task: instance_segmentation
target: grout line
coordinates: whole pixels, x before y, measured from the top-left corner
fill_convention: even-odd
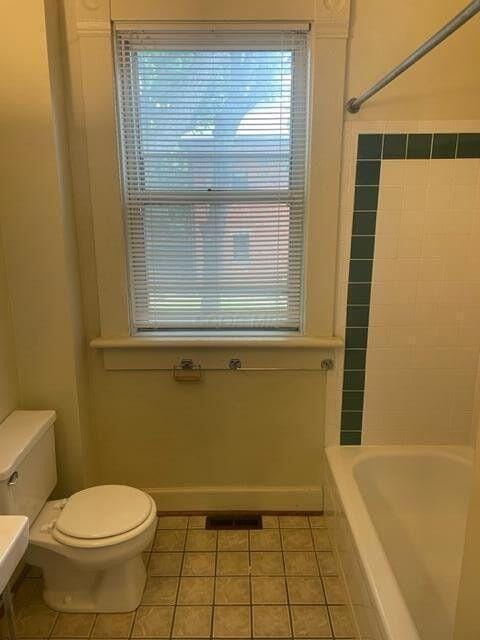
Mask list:
[[[181,559],[179,573],[177,586],[175,600],[173,607],[173,613],[170,628],[169,638],[173,638],[173,633],[177,607],[180,588],[181,583],[186,550],[187,539],[188,523],[188,515],[187,518],[187,527],[184,539],[182,557]]]
[[[213,588],[213,596],[211,608],[210,638],[214,638],[214,622],[216,599],[217,573],[218,555],[219,538],[218,531],[215,531],[216,536],[215,541],[215,560],[214,565]]]
[[[284,553],[285,551],[283,541],[283,536],[282,534],[283,530],[280,526],[280,520],[279,522],[279,530],[280,545],[282,556],[282,560],[284,572],[284,584],[286,592],[288,617],[290,628],[290,637],[294,636],[293,622],[290,601],[288,588],[288,584],[286,570],[285,557]],[[308,517],[307,518],[307,522],[309,522]]]

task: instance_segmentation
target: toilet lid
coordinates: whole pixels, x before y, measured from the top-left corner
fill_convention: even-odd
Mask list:
[[[63,508],[55,524],[55,528],[67,536],[84,539],[95,539],[111,537],[125,533],[141,525],[150,515],[152,508],[152,503],[148,495],[141,491],[131,487],[119,485],[104,485],[86,489],[72,495]]]

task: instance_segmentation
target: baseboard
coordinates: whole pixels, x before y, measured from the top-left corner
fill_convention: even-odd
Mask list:
[[[281,486],[277,487],[219,486],[209,487],[187,487],[149,488],[143,489],[153,497],[160,511],[298,511],[320,511],[323,507],[323,490],[321,486]]]

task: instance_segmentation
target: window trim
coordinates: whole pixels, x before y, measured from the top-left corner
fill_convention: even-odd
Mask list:
[[[249,28],[263,20],[278,28],[278,22],[309,22],[311,26],[311,96],[310,125],[311,137],[308,188],[306,196],[305,287],[305,312],[303,338],[317,338],[333,342],[337,234],[346,52],[350,9],[348,0],[329,2],[322,0],[303,0],[295,4],[288,0],[263,0],[260,9],[257,0],[245,0],[241,3],[219,3],[212,0],[202,0],[202,19],[247,24]],[[76,0],[66,6],[67,17],[76,32],[67,45],[76,49],[82,94],[74,106],[81,114],[88,152],[88,174],[94,237],[100,316],[101,339],[92,343],[97,348],[108,348],[107,343],[112,338],[140,340],[130,334],[130,320],[126,255],[118,155],[113,59],[112,19],[124,21],[160,21],[163,25],[181,21],[191,22],[198,14],[198,0],[176,0],[160,3],[155,0],[142,0],[133,4],[128,0],[99,0],[94,4]],[[141,337],[155,345],[164,348],[164,339]],[[268,336],[252,336],[251,344],[264,339],[269,341]]]

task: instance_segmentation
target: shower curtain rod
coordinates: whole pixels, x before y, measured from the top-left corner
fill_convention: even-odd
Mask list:
[[[353,113],[357,113],[366,101],[391,82],[428,53],[474,16],[480,12],[480,0],[475,0],[468,5],[442,28],[391,71],[369,89],[359,96],[351,98],[345,105],[348,112]]]

